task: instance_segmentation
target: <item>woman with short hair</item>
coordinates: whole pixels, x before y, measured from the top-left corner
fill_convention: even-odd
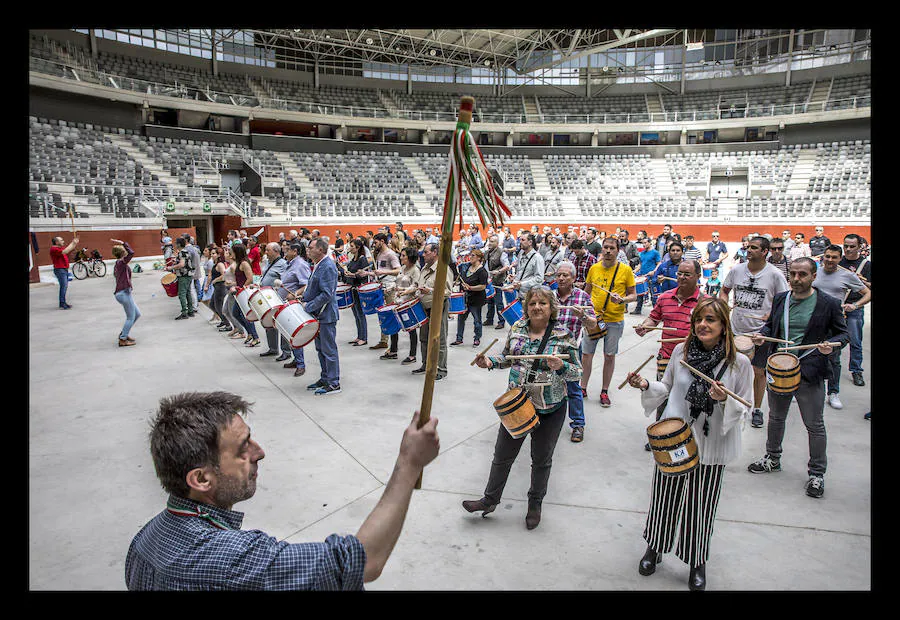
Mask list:
[[[126,315],[126,319],[118,338],[118,347],[136,345],[136,340],[130,337],[130,331],[136,321],[140,318],[141,314],[134,301],[132,294],[131,269],[128,264],[134,255],[134,251],[127,242],[116,239],[110,239],[115,244],[112,249],[113,256],[117,259],[114,269],[116,284],[114,295],[116,299],[123,307]]]
[[[466,312],[457,317],[457,332],[456,339],[450,346],[455,346],[463,344],[463,336],[466,319],[471,313],[473,318],[474,328],[473,346],[479,346],[482,335],[482,309],[487,300],[485,291],[488,281],[488,274],[484,266],[484,255],[481,249],[475,249],[471,251],[467,268],[460,269],[459,276],[460,283],[465,292]]]

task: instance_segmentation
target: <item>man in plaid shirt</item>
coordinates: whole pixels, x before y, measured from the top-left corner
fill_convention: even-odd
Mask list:
[[[381,499],[354,537],[331,535],[322,543],[290,543],[277,540],[258,530],[240,530],[244,513],[232,510],[233,505],[255,495],[259,461],[266,457],[262,448],[252,437],[244,418],[251,406],[239,396],[225,392],[186,393],[164,398],[151,430],[150,443],[156,473],[169,496],[166,508],[144,526],[132,541],[126,558],[125,575],[128,590],[359,590],[379,576],[400,534],[414,485],[423,468],[437,456],[439,448],[435,417],[418,430],[418,411],[403,436],[397,462]]]
[[[557,278],[558,288],[556,292],[559,303],[558,323],[564,326],[579,344],[578,358],[582,356],[581,346],[582,326],[592,330],[596,328],[597,321],[589,295],[574,285],[577,271],[576,265],[569,261],[562,261],[557,268]],[[585,423],[583,401],[583,392],[579,381],[567,381],[568,413],[572,430],[571,441],[578,443],[583,441]],[[588,257],[594,258],[583,247],[579,250]]]
[[[574,239],[570,245],[573,256],[571,261],[575,269],[575,274],[574,285],[580,289],[584,288],[587,273],[591,266],[597,262],[596,257],[587,250],[583,241],[579,239]]]

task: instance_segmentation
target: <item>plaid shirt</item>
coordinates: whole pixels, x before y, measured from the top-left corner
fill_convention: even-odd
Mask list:
[[[583,258],[580,259],[573,253],[572,261],[576,268],[575,282],[583,283],[586,282],[586,275],[591,266],[597,262],[597,258],[589,252],[585,251]]]
[[[580,341],[583,319],[572,310],[572,306],[583,306],[587,315],[596,318],[593,308],[590,296],[577,287],[573,287],[572,291],[564,302],[560,299],[558,290],[556,291],[557,299],[559,300],[558,323],[564,326],[578,343]]]
[[[324,543],[290,543],[277,540],[258,530],[240,530],[244,513],[217,508],[170,494],[167,508],[145,525],[132,541],[126,558],[125,577],[128,590],[362,590],[366,555],[362,543],[354,536],[329,536]]]
[[[507,360],[505,356],[536,354],[540,344],[540,339],[532,340],[528,332],[529,319],[523,318],[512,325],[502,355],[498,357],[489,357],[494,368],[510,368],[508,389],[525,387],[537,413],[551,413],[567,398],[567,382],[581,380],[582,370],[578,354],[578,345],[568,330],[557,322],[554,326],[543,354],[569,354],[568,360],[563,359],[563,367],[557,371],[550,370],[545,361],[529,359]],[[535,379],[533,370],[545,373],[549,376],[550,384],[543,386],[532,386]]]

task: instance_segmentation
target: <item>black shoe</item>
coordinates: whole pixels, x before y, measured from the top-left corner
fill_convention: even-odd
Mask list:
[[[688,583],[690,591],[704,591],[706,585],[705,564],[691,569]]]
[[[806,494],[811,497],[816,498],[821,498],[824,493],[824,478],[820,476],[811,475],[806,486]]]
[[[486,517],[486,515],[494,511],[497,505],[498,504],[488,504],[486,498],[482,498],[478,500],[466,500],[462,502],[462,504],[465,510],[470,513],[480,511],[482,511],[482,517]]]
[[[872,411],[868,412],[863,416],[865,420],[871,420],[871,412]]]
[[[287,369],[288,368],[296,368],[297,364],[296,360],[291,360],[283,364],[283,368]]]
[[[181,320],[189,318],[189,315],[187,314],[181,314],[176,317],[175,316],[175,320]]]
[[[320,379],[314,383],[307,386],[306,390],[316,390],[325,386],[326,386],[326,383],[322,380]]]
[[[436,382],[437,381],[441,380],[446,377],[446,374],[438,373],[437,373],[435,377]]]
[[[751,413],[751,426],[755,428],[761,428],[764,424],[764,418],[762,410],[758,408],[754,408]]]
[[[315,395],[324,395],[340,393],[342,391],[340,384],[332,386],[328,385],[321,387],[314,392]]]
[[[628,314],[635,315],[641,315],[642,313],[642,311],[635,310],[631,312]]]
[[[526,527],[529,530],[533,530],[539,525],[541,518],[541,502],[529,499],[528,504],[528,508],[525,519]]]
[[[279,354],[277,353],[279,352],[272,350],[268,350],[264,352],[259,354],[260,357],[267,357],[275,355]]]
[[[492,321],[488,322],[485,322],[481,325],[486,326],[493,326],[494,324],[494,322]]]
[[[450,346],[456,346],[464,344],[462,339],[458,339],[450,343]]]
[[[644,449],[649,452],[652,451],[649,442],[647,443],[645,443]]]
[[[505,324],[501,323],[499,323],[495,326],[495,330],[500,330],[505,328]]]
[[[646,576],[652,575],[655,572],[657,564],[662,562],[662,553],[656,553],[649,545],[644,555],[639,562],[639,574]]]
[[[282,362],[291,359],[292,355],[289,353],[282,353],[282,354],[278,356],[275,360],[277,362]]]
[[[852,372],[852,381],[855,386],[865,386],[864,376],[862,372]]]
[[[426,369],[424,365],[420,367],[411,371],[411,374],[416,374],[416,375],[420,374],[424,374],[426,371]]]
[[[194,311],[190,311],[187,316],[193,318],[196,314],[196,312]]]

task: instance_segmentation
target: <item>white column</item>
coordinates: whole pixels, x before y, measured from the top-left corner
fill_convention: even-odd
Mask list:
[[[788,56],[788,62],[786,74],[786,78],[785,85],[786,87],[790,86],[791,80],[791,70],[793,57],[794,35],[794,29],[791,29],[790,34]]]

